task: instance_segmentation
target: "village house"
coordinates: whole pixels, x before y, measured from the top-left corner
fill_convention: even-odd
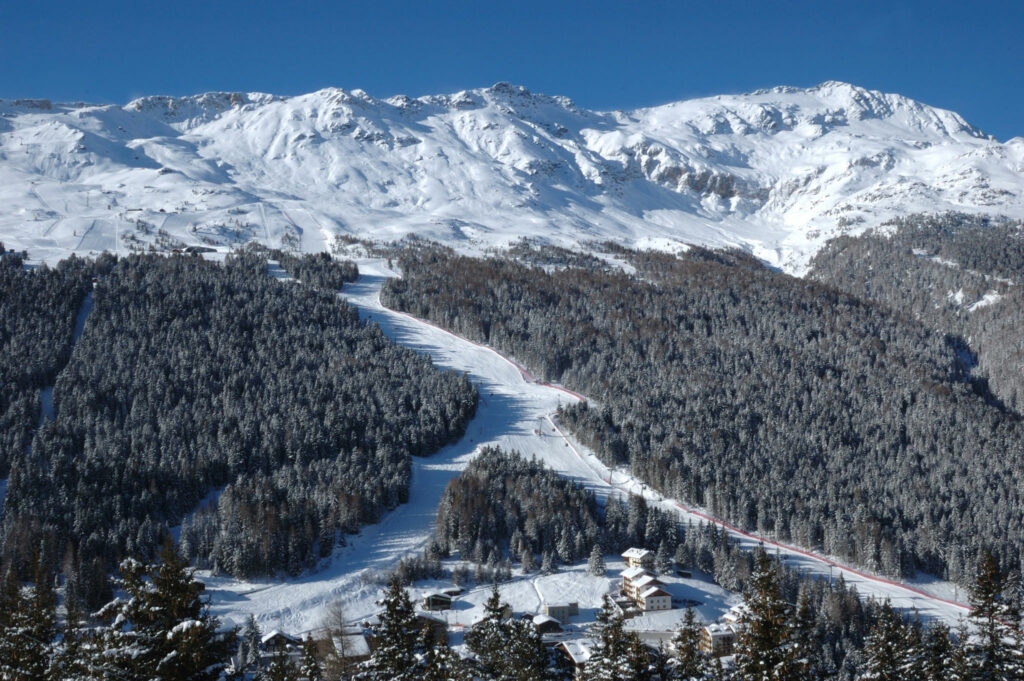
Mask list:
[[[736,625],[728,623],[714,623],[705,626],[701,631],[701,636],[699,648],[703,654],[713,657],[720,657],[734,654],[735,643],[738,630]]]

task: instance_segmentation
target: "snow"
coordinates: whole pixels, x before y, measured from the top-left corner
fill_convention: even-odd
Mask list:
[[[830,81],[808,89],[786,88],[686,101],[627,112],[598,112],[581,109],[565,98],[540,95],[506,84],[448,95],[376,99],[363,92],[330,88],[290,98],[256,93],[210,93],[183,98],[143,97],[123,107],[58,104],[42,107],[0,100],[0,199],[8,209],[0,219],[4,242],[49,263],[74,252],[85,254],[155,245],[162,229],[170,240],[233,247],[250,240],[307,251],[325,251],[339,233],[390,241],[412,232],[475,254],[525,236],[564,246],[607,239],[632,246],[677,252],[692,244],[739,247],[790,273],[803,273],[810,257],[830,236],[879,226],[896,214],[953,210],[1024,217],[1024,166],[1019,138],[1002,144],[973,128],[957,115],[897,96]]]
[[[384,278],[397,275],[380,260],[361,260],[359,279],[342,292],[359,310],[361,318],[377,324],[393,341],[429,355],[438,367],[465,372],[480,389],[480,406],[463,439],[430,457],[414,459],[410,501],[386,515],[379,524],[363,527],[359,535],[347,537],[348,545],[337,548],[318,570],[288,581],[273,579],[243,581],[201,572],[197,575],[206,583],[214,614],[242,621],[252,612],[265,629],[276,628],[296,634],[319,628],[330,604],[339,603],[349,621],[360,621],[373,615],[383,589],[372,577],[390,571],[401,557],[422,552],[431,536],[437,506],[447,482],[459,473],[483,446],[494,445],[536,457],[553,470],[584,485],[602,499],[642,493],[649,502],[679,514],[682,521],[709,522],[711,518],[701,509],[685,507],[652,491],[623,470],[610,471],[592,453],[568,437],[552,418],[559,404],[576,398],[568,390],[538,383],[529,373],[491,349],[459,338],[428,323],[382,307],[378,297]],[[953,585],[924,577],[905,584],[869,575],[842,565],[836,560],[726,527],[745,549],[753,549],[763,540],[767,549],[791,566],[824,578],[843,578],[864,596],[891,600],[895,607],[918,611],[922,618],[940,618],[954,625],[967,610],[953,601],[962,596]],[[502,596],[517,612],[540,613],[545,602],[579,602],[579,623],[592,620],[604,594],[612,592],[626,565],[619,557],[606,557],[607,577],[588,576],[582,563],[548,576],[520,576],[501,587]],[[661,579],[674,599],[702,603],[695,609],[704,621],[714,621],[739,599],[696,574],[691,580],[665,574]],[[469,625],[480,615],[491,588],[478,586],[455,598],[454,610],[435,613],[455,627]],[[683,613],[678,609],[639,616],[629,625],[649,630],[672,626]],[[411,590],[413,599],[452,585],[441,582],[423,582]]]
[[[1002,298],[1001,294],[995,291],[989,291],[979,300],[968,306],[968,312],[973,312],[980,308],[996,303]]]

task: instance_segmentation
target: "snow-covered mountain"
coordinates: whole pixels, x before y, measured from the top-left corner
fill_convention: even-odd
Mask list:
[[[77,252],[203,244],[229,245],[250,239],[309,250],[327,250],[337,234],[392,240],[412,232],[472,252],[527,236],[565,245],[596,239],[672,250],[684,242],[744,247],[771,264],[799,273],[818,246],[834,234],[877,226],[895,214],[952,210],[1024,216],[1024,138],[998,143],[954,114],[899,96],[830,81],[810,89],[783,88],[687,101],[627,112],[591,112],[565,98],[540,95],[506,84],[444,96],[373,98],[364,92],[329,89],[291,98],[263,94],[213,93],[184,98],[144,97],[121,107],[19,100],[0,102],[0,240],[50,261]]]

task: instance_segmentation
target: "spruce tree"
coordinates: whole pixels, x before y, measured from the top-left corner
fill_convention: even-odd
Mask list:
[[[1019,615],[1015,602],[1017,584],[1002,571],[995,556],[987,549],[982,552],[975,582],[970,595],[971,611],[968,618],[975,628],[967,646],[969,670],[973,678],[998,681],[1024,678],[1024,665],[1022,661],[1024,650],[1020,648]]]
[[[120,585],[127,598],[113,601],[98,613],[107,624],[98,631],[97,642],[103,652],[96,658],[102,674],[112,677],[124,676],[162,681],[215,681],[227,667],[235,641],[235,632],[218,633],[219,620],[209,614],[208,607],[201,597],[205,585],[196,581],[172,542],[166,541],[160,553],[161,563],[147,567],[135,560],[122,561]]]
[[[301,659],[299,671],[299,676],[306,681],[323,681],[324,676],[322,666],[320,661],[316,643],[311,636],[307,636],[303,642]]]
[[[668,546],[663,539],[659,544],[655,557],[655,561],[654,565],[656,573],[660,575],[665,575],[672,572],[672,562]]]
[[[267,670],[261,674],[261,677],[267,681],[298,681],[298,670],[287,649],[283,642],[278,641],[272,654]]]
[[[597,639],[597,643],[583,671],[583,681],[624,681],[631,676],[628,657],[630,641],[623,628],[623,617],[607,594],[603,598],[602,608],[596,615],[593,631]]]
[[[707,661],[700,649],[701,629],[696,620],[695,613],[691,607],[687,607],[681,624],[672,640],[673,654],[675,665],[675,670],[678,678],[685,680],[697,678],[701,678],[707,670]]]
[[[746,610],[741,621],[744,628],[738,637],[736,662],[741,678],[750,681],[787,681],[800,678],[802,672],[792,645],[792,609],[781,597],[778,570],[761,545],[755,552],[754,569],[745,598]]]
[[[543,681],[548,675],[548,654],[541,637],[531,619],[515,619],[505,622],[508,644],[504,653],[506,660],[505,671],[501,677],[505,681]]]
[[[602,550],[599,544],[595,544],[592,549],[588,561],[587,570],[587,574],[593,576],[606,576],[606,568]]]
[[[502,602],[498,588],[494,585],[491,593],[484,606],[485,612],[484,618],[475,624],[465,635],[466,646],[476,657],[483,673],[491,678],[497,678],[504,670],[509,643],[509,635],[504,620],[504,615],[507,605]]]
[[[418,678],[420,671],[417,664],[416,645],[418,633],[415,612],[407,591],[396,579],[392,579],[382,600],[377,603],[384,608],[379,617],[379,621],[373,628],[375,646],[370,657],[362,666],[358,678],[364,681],[412,681]]]
[[[245,653],[244,664],[247,669],[254,670],[259,666],[260,658],[260,651],[262,643],[262,633],[254,615],[250,613],[242,632],[242,636],[244,643]]]
[[[865,657],[864,671],[858,678],[862,681],[900,681],[905,678],[910,657],[906,646],[908,625],[904,621],[901,615],[887,601],[880,607],[876,622],[867,639],[864,651]]]

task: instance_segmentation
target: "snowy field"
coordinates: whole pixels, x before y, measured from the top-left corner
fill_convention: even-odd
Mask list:
[[[387,573],[401,557],[420,553],[431,536],[437,506],[447,482],[459,473],[483,445],[494,445],[537,457],[552,469],[585,485],[602,499],[610,495],[639,494],[695,523],[709,518],[698,509],[686,509],[674,501],[665,499],[621,470],[610,471],[593,454],[572,440],[551,417],[560,403],[576,399],[568,390],[535,382],[529,373],[490,349],[455,336],[428,323],[382,307],[378,295],[385,279],[397,275],[378,260],[361,260],[359,281],[345,287],[344,296],[359,309],[361,317],[377,324],[393,341],[429,355],[438,367],[467,373],[480,390],[480,406],[463,439],[428,458],[415,459],[409,502],[386,515],[381,523],[364,527],[359,535],[347,537],[348,546],[340,547],[316,571],[288,581],[274,580],[242,581],[200,573],[207,585],[214,613],[240,623],[252,612],[265,630],[275,628],[298,633],[319,628],[329,605],[338,602],[349,620],[358,621],[373,614],[382,589],[366,575]],[[964,596],[950,583],[924,578],[905,585],[865,574],[823,557],[765,540],[767,547],[792,566],[826,578],[843,578],[866,596],[891,600],[895,606],[918,612],[923,619],[938,618],[955,624],[967,611],[952,600]],[[609,577],[600,580],[586,576],[581,565],[556,575],[519,577],[503,587],[503,596],[517,612],[540,612],[542,600],[579,600],[582,617],[586,609],[596,608],[622,565],[609,558]],[[707,619],[719,616],[736,597],[703,580],[670,580],[672,595],[708,604],[698,612]],[[489,592],[478,588],[461,597],[458,608],[448,614],[453,624],[469,624]],[[640,618],[630,626],[652,629],[673,624],[660,619],[679,614]],[[754,548],[760,538],[729,528],[745,547]],[[451,584],[423,582],[413,593],[417,594]]]

